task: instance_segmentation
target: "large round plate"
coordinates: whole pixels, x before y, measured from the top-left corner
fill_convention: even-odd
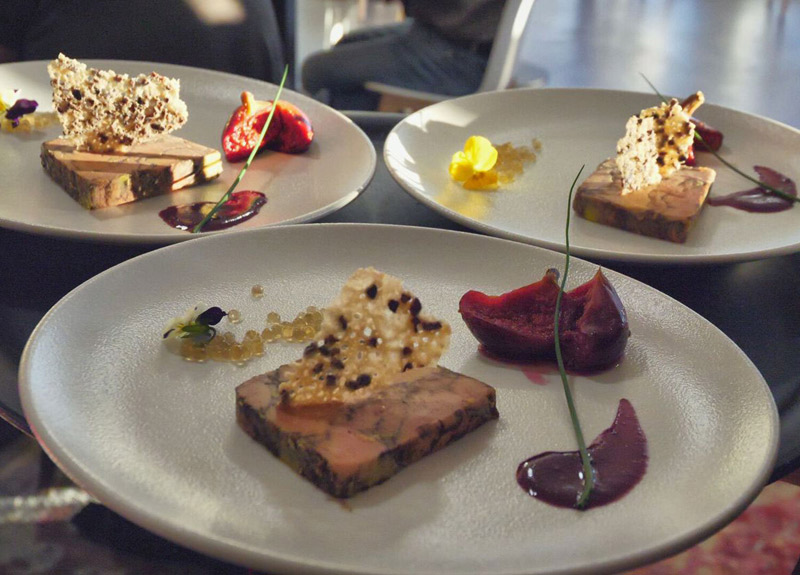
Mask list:
[[[555,249],[564,250],[563,222],[566,213],[569,186],[584,163],[583,181],[603,159],[614,156],[617,140],[624,135],[626,120],[644,108],[659,104],[657,95],[589,89],[541,89],[537,90],[514,90],[474,95],[432,105],[405,118],[387,137],[383,154],[390,173],[413,197],[450,219],[481,232]],[[716,262],[753,259],[797,251],[800,246],[800,212],[796,209],[776,214],[753,214],[725,207],[705,207],[684,245],[642,236],[575,218],[570,243],[575,254],[603,259],[668,263]],[[752,172],[753,165],[767,165],[800,182],[800,131],[768,119],[705,103],[696,115],[724,133],[723,155],[741,169]],[[536,164],[528,166],[521,177],[498,192],[467,191],[450,179],[447,168],[453,153],[463,148],[465,140],[473,134],[485,136],[494,142],[528,146],[534,137],[544,144]],[[750,188],[754,185],[721,164],[711,153],[698,154],[701,164],[717,169],[717,179],[711,190],[712,196]]]
[[[231,164],[223,160],[224,170],[219,178],[209,183],[123,206],[92,211],[86,210],[68,196],[42,169],[39,157],[42,142],[59,136],[62,130],[57,123],[50,128],[26,134],[0,133],[0,225],[33,233],[110,242],[170,243],[197,237],[184,231],[175,230],[163,222],[158,213],[169,205],[205,201],[218,201],[238,174],[243,163]],[[340,113],[307,97],[285,89],[281,98],[298,106],[310,117],[316,137],[309,151],[297,155],[266,153],[257,156],[237,189],[262,191],[269,201],[256,217],[231,229],[235,230],[316,220],[347,205],[366,187],[374,174],[376,159],[375,147],[361,129]],[[232,112],[240,103],[240,93],[245,90],[253,92],[258,99],[271,99],[277,91],[277,86],[253,79],[218,72],[168,64],[121,61],[86,61],[91,66],[133,75],[155,71],[181,81],[181,96],[189,108],[189,121],[175,135],[219,150],[222,130]],[[52,110],[52,94],[46,69],[47,61],[0,65],[0,89],[21,89],[20,96],[38,100],[41,110]]]
[[[768,386],[742,351],[706,320],[652,288],[608,271],[628,310],[632,334],[623,364],[601,375],[573,378],[577,406],[588,441],[611,424],[621,397],[632,401],[649,441],[649,470],[641,483],[617,503],[585,512],[551,507],[527,496],[515,483],[516,464],[537,452],[575,448],[559,376],[543,366],[535,384],[516,367],[486,360],[457,314],[459,297],[471,287],[495,294],[524,284],[564,261],[559,254],[522,244],[470,234],[388,226],[322,224],[273,228],[201,239],[158,250],[106,271],[66,296],[40,323],[25,350],[20,370],[21,394],[26,417],[48,453],[75,480],[107,506],[143,526],[177,542],[221,558],[273,573],[476,574],[610,573],[674,553],[725,525],[753,499],[773,468],[779,420]],[[398,276],[422,301],[426,310],[453,325],[452,344],[440,363],[495,386],[500,418],[342,505],[302,479],[236,426],[234,388],[240,382],[301,356],[302,344],[272,345],[264,356],[244,366],[188,363],[167,352],[160,340],[164,322],[198,301],[241,310],[244,320],[233,328],[261,328],[270,309],[290,318],[310,305],[325,306],[355,269],[369,265]],[[588,280],[597,268],[585,261],[575,261],[570,287]],[[266,297],[254,301],[250,289],[255,283],[265,287]]]

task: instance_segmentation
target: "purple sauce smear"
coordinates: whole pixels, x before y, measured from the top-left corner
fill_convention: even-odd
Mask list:
[[[632,406],[628,400],[621,399],[614,423],[597,437],[588,449],[594,472],[594,486],[585,509],[602,506],[618,500],[632,489],[644,476],[648,465],[647,442]],[[532,496],[554,506],[574,508],[584,486],[580,453],[576,451],[563,452],[545,452],[524,461],[518,467],[516,476],[519,486]]]
[[[726,206],[754,213],[773,213],[788,210],[793,206],[795,202],[781,197],[761,187],[756,187],[751,189],[737,192],[722,196],[707,198],[706,203],[712,206]],[[760,181],[785,193],[797,197],[797,190],[794,182],[785,176],[767,167],[761,166],[754,166],[754,170],[758,173]]]
[[[229,228],[253,217],[260,211],[261,207],[267,203],[267,199],[263,193],[252,191],[241,191],[232,193],[230,198],[222,205],[213,218],[208,221],[202,228],[201,232],[214,231]],[[191,230],[201,222],[205,214],[203,210],[203,206],[213,206],[215,202],[194,202],[196,203],[170,206],[158,213],[163,221],[172,227],[183,230]]]

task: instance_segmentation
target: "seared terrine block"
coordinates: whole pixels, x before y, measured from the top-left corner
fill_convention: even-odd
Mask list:
[[[62,138],[42,143],[41,160],[44,169],[70,196],[88,210],[119,205],[150,197],[165,194],[215,178],[223,172],[220,151],[177,137],[168,135],[121,150],[105,153],[80,152],[71,141]]]
[[[250,379],[237,387],[237,420],[242,429],[302,476],[324,491],[337,498],[347,498],[387,480],[408,465],[445,446],[498,416],[493,388],[477,380],[440,367],[425,367],[397,374],[390,383],[357,400],[296,407],[282,400],[279,390],[282,368]]]
[[[659,183],[626,194],[622,193],[623,186],[621,176],[614,159],[607,159],[598,166],[597,170],[580,185],[573,200],[573,209],[587,220],[644,235],[678,243],[684,243],[704,204],[711,186],[717,173],[712,169],[704,167],[683,167],[666,177]]]

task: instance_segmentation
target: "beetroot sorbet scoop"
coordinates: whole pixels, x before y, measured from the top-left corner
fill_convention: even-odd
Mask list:
[[[490,296],[477,291],[469,291],[460,299],[459,312],[470,330],[487,352],[499,358],[518,361],[555,360],[554,315],[559,288],[557,270],[549,269],[541,280],[498,296]],[[562,296],[560,321],[561,347],[565,368],[575,371],[595,371],[613,366],[621,359],[630,333],[626,313],[619,296],[599,269],[591,280]]]

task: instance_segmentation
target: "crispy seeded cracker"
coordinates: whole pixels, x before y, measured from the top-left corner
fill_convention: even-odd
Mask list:
[[[419,367],[435,366],[449,344],[451,330],[450,325],[421,313],[422,305],[419,299],[404,289],[399,279],[370,268],[357,270],[348,280],[332,305],[326,308],[323,323],[318,340],[308,345],[302,358],[284,369],[279,389],[283,402],[296,406],[356,400],[385,385],[391,375]]]
[[[685,110],[676,99],[662,105],[642,110],[638,115],[630,117],[626,124],[626,134],[617,144],[616,164],[622,176],[623,188],[623,195],[658,183],[678,170],[685,164],[694,140],[694,125],[690,120],[690,115],[704,100],[702,92],[697,92],[690,100]]]
[[[188,115],[187,105],[179,98],[180,81],[154,73],[133,77],[108,70],[93,69],[78,61],[59,53],[59,57],[49,63],[48,70],[53,90],[53,103],[66,136],[79,151],[100,152],[111,152],[146,141],[156,136],[165,135],[179,128],[187,121]]]

